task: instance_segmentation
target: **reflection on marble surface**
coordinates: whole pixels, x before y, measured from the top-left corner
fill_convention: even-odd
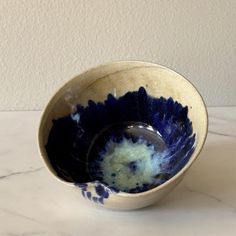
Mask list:
[[[128,212],[120,212],[91,207],[80,195],[78,189],[65,186],[54,179],[44,167],[37,150],[36,135],[40,112],[0,112],[0,119],[0,236],[26,236],[33,235],[52,236],[57,235],[62,236],[93,235],[120,235],[124,233],[128,235],[145,235],[148,231],[149,235],[198,235],[236,235],[236,160],[235,156],[236,150],[236,107],[226,107],[224,108],[209,108],[210,125],[208,138],[204,148],[199,158],[194,164],[180,185],[164,199],[155,205],[139,210]]]

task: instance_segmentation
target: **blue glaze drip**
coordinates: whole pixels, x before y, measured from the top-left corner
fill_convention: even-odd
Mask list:
[[[91,200],[102,203],[107,196],[105,187],[102,196],[100,191],[96,192],[102,199],[86,193],[87,186],[85,183],[97,180],[106,185],[102,177],[103,173],[100,168],[100,164],[106,153],[106,143],[110,140],[116,143],[120,143],[125,138],[129,139],[134,143],[138,142],[141,134],[136,135],[122,131],[113,133],[113,126],[117,124],[123,126],[140,123],[151,127],[157,132],[165,144],[165,148],[168,152],[161,165],[162,172],[155,175],[155,180],[151,183],[142,183],[137,181],[135,188],[126,189],[126,192],[135,193],[148,190],[165,182],[181,170],[186,165],[194,150],[195,138],[195,134],[193,134],[192,125],[188,117],[188,107],[184,107],[179,103],[171,98],[156,98],[149,96],[143,86],[137,91],[129,92],[116,99],[112,94],[108,94],[107,99],[102,103],[96,103],[90,100],[86,107],[79,105],[76,106],[76,112],[53,121],[53,125],[49,135],[48,142],[45,147],[50,161],[58,176],[70,182],[73,182],[82,189],[82,194]],[[164,149],[149,136],[149,140],[144,137],[147,142],[147,146],[155,145],[156,151]],[[140,167],[137,162],[130,162],[128,165],[131,172],[137,172]],[[94,141],[103,130],[107,130],[103,140],[99,140],[98,146]],[[111,173],[114,183],[116,182],[117,173]],[[119,190],[115,186],[108,186],[115,191]],[[157,134],[156,138],[159,140]],[[99,153],[104,155],[97,155]],[[112,127],[109,131],[109,127]]]
[[[95,187],[95,188],[97,195],[101,196],[99,197],[108,198],[109,196],[108,190],[107,192],[106,190],[102,185],[98,185],[96,186]]]

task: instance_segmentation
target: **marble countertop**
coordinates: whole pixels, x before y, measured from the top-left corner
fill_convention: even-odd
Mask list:
[[[236,235],[236,107],[219,107],[217,108],[209,108],[209,132],[206,144],[198,159],[194,164],[178,187],[160,202],[154,205],[140,210],[123,212],[108,210],[92,207],[81,197],[80,192],[73,188],[67,187],[54,179],[44,166],[39,157],[36,140],[37,128],[41,112],[0,112],[0,236],[52,236],[56,235],[61,236],[110,235],[114,236],[123,234],[131,236],[148,235]]]

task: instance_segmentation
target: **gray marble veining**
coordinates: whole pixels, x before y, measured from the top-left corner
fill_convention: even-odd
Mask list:
[[[45,167],[38,167],[40,168],[33,169],[22,171],[16,172],[12,172],[6,175],[0,176],[0,180],[3,179],[8,178],[12,176],[20,175],[24,174],[33,173],[41,170]]]

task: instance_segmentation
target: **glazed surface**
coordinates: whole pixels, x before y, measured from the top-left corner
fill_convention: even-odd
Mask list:
[[[163,183],[172,177],[181,170],[188,161],[194,151],[195,137],[193,133],[191,122],[188,117],[188,107],[184,107],[179,103],[171,98],[156,98],[149,96],[144,88],[140,87],[137,91],[131,91],[118,98],[114,97],[112,94],[108,94],[106,99],[103,103],[99,102],[89,101],[85,108],[78,104],[76,111],[69,115],[53,121],[53,126],[49,135],[48,142],[46,148],[51,164],[59,176],[66,180],[77,184],[98,181],[117,190],[132,193],[136,193],[145,191],[155,187]]]

